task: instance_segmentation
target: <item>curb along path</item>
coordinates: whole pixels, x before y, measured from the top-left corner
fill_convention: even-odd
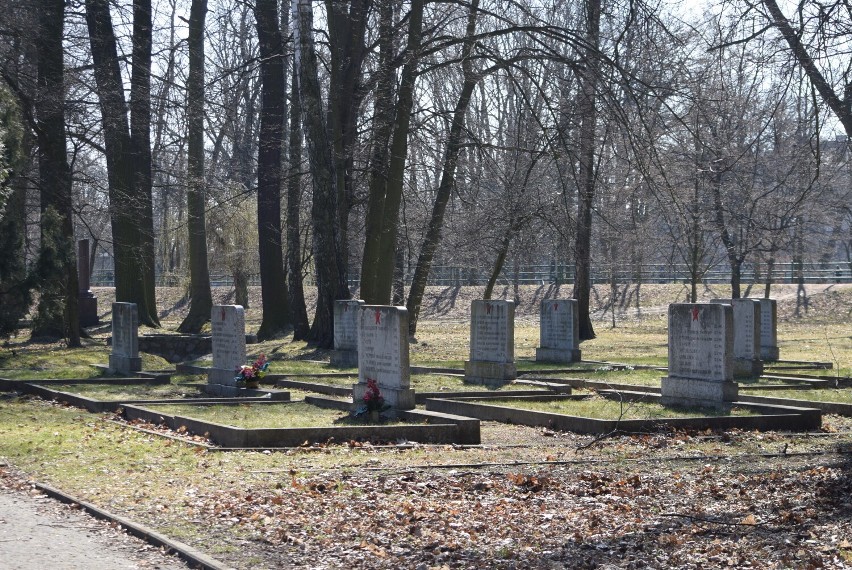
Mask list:
[[[5,570],[40,570],[46,568],[60,570],[99,570],[134,569],[183,570],[187,568],[202,568],[212,570],[226,570],[225,565],[182,543],[171,540],[148,528],[78,500],[46,485],[36,484],[35,489],[44,494],[36,495],[4,486],[0,478],[0,565]],[[80,509],[61,504],[53,499],[66,503],[79,505]],[[183,560],[167,555],[162,551],[173,552]]]

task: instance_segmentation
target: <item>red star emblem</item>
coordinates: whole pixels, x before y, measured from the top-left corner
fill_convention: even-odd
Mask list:
[[[696,307],[695,307],[691,310],[692,314],[692,320],[694,321],[698,321],[700,313],[700,310]]]
[[[376,325],[380,325],[381,323],[381,312],[377,310],[375,312],[375,323]]]

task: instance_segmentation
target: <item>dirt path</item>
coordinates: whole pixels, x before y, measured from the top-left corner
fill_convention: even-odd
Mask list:
[[[99,570],[140,569],[183,570],[187,568],[179,559],[165,555],[155,548],[77,510],[41,495],[32,495],[24,491],[0,487],[0,566],[7,570],[37,570],[48,568],[55,570]]]

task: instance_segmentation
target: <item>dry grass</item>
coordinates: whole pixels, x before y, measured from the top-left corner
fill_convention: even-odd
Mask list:
[[[635,401],[631,402],[605,398],[600,396],[591,395],[582,399],[558,399],[538,400],[519,398],[473,400],[482,404],[502,406],[571,416],[607,420],[645,420],[654,419],[712,417],[733,415],[737,416],[756,415],[756,412],[741,408],[734,408],[729,411],[724,411],[708,408],[685,408],[664,406],[656,402]]]

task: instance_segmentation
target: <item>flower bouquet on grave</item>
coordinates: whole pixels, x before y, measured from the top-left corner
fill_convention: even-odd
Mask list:
[[[365,417],[372,421],[376,422],[380,420],[380,415],[382,411],[390,408],[390,406],[385,404],[384,398],[377,384],[376,380],[368,378],[366,383],[367,388],[363,397],[363,401],[364,405],[358,408],[354,415],[357,417]]]
[[[254,389],[259,387],[260,380],[266,375],[269,364],[265,355],[261,353],[252,365],[244,365],[237,369],[237,375],[235,379],[238,387]]]

